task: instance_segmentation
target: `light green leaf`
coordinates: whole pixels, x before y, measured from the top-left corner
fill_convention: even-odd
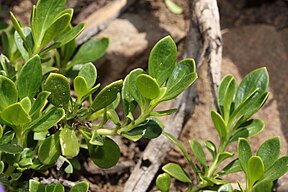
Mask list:
[[[59,108],[53,107],[50,109],[37,119],[30,125],[27,128],[27,130],[32,130],[35,132],[40,132],[45,131],[49,129],[53,126],[56,125],[59,121],[65,117],[65,111],[63,108]]]
[[[1,144],[0,147],[0,151],[3,152],[10,154],[18,154],[22,152],[23,150],[24,149],[20,146],[15,144],[10,144],[10,143],[8,144]]]
[[[86,182],[78,182],[77,184],[73,186],[69,192],[88,192],[89,186],[90,185]]]
[[[160,88],[156,80],[150,76],[145,74],[141,74],[137,76],[136,80],[136,84],[137,88],[142,96],[149,99],[154,99],[159,96],[160,92]]]
[[[156,185],[158,189],[162,192],[169,192],[170,184],[171,184],[171,180],[170,176],[166,173],[165,173],[158,175],[158,176],[156,180]]]
[[[198,141],[194,140],[189,140],[189,143],[193,153],[198,162],[199,162],[205,167],[209,166],[207,164],[207,163],[206,159],[205,154],[200,143]]]
[[[120,157],[120,150],[118,145],[111,139],[107,137],[106,137],[104,141],[104,142],[103,146],[98,146],[87,144],[88,146],[88,150],[93,162],[99,167],[105,169],[109,168],[115,165],[118,161]]]
[[[70,158],[70,157],[74,157],[78,155],[80,149],[77,137],[75,131],[71,128],[66,126],[66,127],[61,130],[59,135],[61,148],[62,154],[63,155]]]
[[[263,160],[265,171],[269,169],[275,162],[278,158],[280,153],[280,141],[279,137],[272,137],[263,143],[260,147],[257,152],[257,156],[261,157],[262,161]]]
[[[242,169],[240,163],[238,159],[236,159],[234,160],[224,167],[221,171],[216,174],[219,174],[221,177],[221,175],[225,175],[238,172],[242,171]]]
[[[165,3],[168,9],[175,14],[181,14],[183,13],[183,9],[176,4],[171,0],[165,0]]]
[[[274,187],[274,185],[273,181],[269,181],[267,182],[261,182],[260,184],[255,187],[254,188],[254,192],[269,192],[273,191]]]
[[[35,96],[36,92],[37,93],[42,81],[42,74],[41,61],[39,56],[35,55],[29,60],[25,63],[20,72],[16,83],[18,91],[19,97],[21,99],[27,96],[31,99]]]
[[[60,143],[59,136],[59,132],[56,133],[51,136],[50,136],[43,141],[38,150],[38,155],[39,159],[43,164],[48,165],[52,164],[56,162],[61,153]]]
[[[45,192],[45,186],[40,184],[41,183],[35,180],[30,179],[29,182],[29,192]]]
[[[80,76],[77,76],[74,80],[74,88],[76,93],[79,100],[85,95],[89,92],[87,82],[84,77]]]
[[[226,184],[222,185],[222,186],[218,188],[217,192],[233,192],[233,188],[231,184]]]
[[[0,110],[3,110],[8,106],[12,104],[17,102],[18,100],[18,93],[16,87],[16,86],[13,81],[8,78],[4,76],[0,75]]]
[[[96,68],[93,63],[86,63],[86,64],[82,66],[79,72],[78,76],[80,76],[84,78],[85,78],[86,81],[89,89],[91,89],[94,85],[96,82],[97,76],[97,72]]]
[[[12,125],[17,125],[15,126],[23,125],[30,122],[32,120],[31,118],[20,103],[16,103],[9,106],[3,110],[1,114],[1,118],[6,122]]]
[[[223,119],[216,111],[212,110],[211,113],[211,117],[214,125],[218,133],[222,140],[225,140],[227,136],[227,129],[225,123]]]
[[[257,156],[251,156],[249,160],[248,161],[247,171],[248,185],[250,186],[250,190],[251,189],[253,185],[263,177],[264,173],[264,166],[263,162],[261,158]]]
[[[234,153],[226,152],[223,152],[219,153],[218,163],[220,163],[229,158],[234,156]]]
[[[25,37],[25,41],[26,41],[25,43],[17,31],[14,33],[15,43],[25,62],[29,60],[30,56],[30,53],[29,53],[33,47],[33,40],[31,30],[29,27],[25,27],[23,28],[22,29],[23,33]],[[29,46],[28,48],[26,47]],[[26,45],[24,44],[26,43]]]
[[[185,183],[192,183],[188,175],[180,165],[173,163],[169,163],[162,167],[162,170],[165,171],[165,172],[173,177],[178,180]]]
[[[246,174],[247,176],[248,172],[248,161],[252,155],[252,151],[250,146],[247,140],[243,138],[240,138],[238,141],[238,156],[240,164],[243,170]]]
[[[44,91],[43,91],[39,93],[38,96],[34,102],[33,101],[32,107],[29,113],[32,118],[33,119],[37,118],[39,115],[40,111],[42,111],[46,104],[47,100],[48,96],[49,98],[50,92]]]
[[[22,39],[24,41],[26,40],[25,35],[22,30],[22,28],[20,24],[12,12],[10,12],[10,17],[13,24],[13,26],[18,33],[19,35]]]
[[[56,43],[60,42],[59,47],[64,45],[75,39],[84,29],[85,28],[85,24],[81,23],[63,33],[56,37],[55,36],[55,41]]]
[[[214,160],[216,158],[217,150],[216,146],[215,145],[212,141],[208,140],[205,141],[205,146],[211,154]]]
[[[102,57],[105,54],[109,44],[109,40],[108,38],[104,38],[100,40],[91,39],[82,45],[69,64],[67,65],[66,70],[68,70],[72,67],[77,64],[82,64],[95,61]]]
[[[23,98],[20,102],[25,111],[29,114],[29,112],[31,108],[31,102],[29,98],[28,97],[24,97],[26,98]]]
[[[96,97],[93,102],[91,106],[91,108],[93,111],[97,111],[106,107],[112,103],[117,97],[118,92],[120,92],[122,88],[123,82],[123,80],[118,80],[105,87],[100,92]]]
[[[64,76],[60,74],[52,73],[51,72],[44,84],[43,89],[46,91],[51,92],[50,96],[48,98],[49,102],[54,105],[54,106],[59,107],[67,108],[70,98],[70,85],[68,79]]]
[[[160,86],[166,81],[171,74],[174,68],[176,63],[177,53],[177,48],[175,43],[171,37],[167,36],[162,39],[156,43],[156,44],[152,49],[150,55],[149,54],[148,67],[149,75],[150,75],[155,78]]]
[[[64,186],[59,183],[55,183],[57,184],[52,184],[46,185],[45,190],[45,192],[65,192],[65,190]]]
[[[197,78],[196,70],[196,66],[194,60],[192,59],[185,59],[181,61],[180,61],[178,65],[176,65],[176,66],[172,73],[169,77],[167,83],[167,89],[161,101],[171,100],[180,94],[190,86]]]

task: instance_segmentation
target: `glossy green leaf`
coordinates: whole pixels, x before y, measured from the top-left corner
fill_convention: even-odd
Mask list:
[[[29,182],[29,192],[45,192],[45,186],[41,184],[39,184],[41,183],[35,180],[30,179]]]
[[[189,140],[189,143],[193,153],[198,162],[200,162],[203,166],[207,167],[208,166],[207,163],[206,159],[205,154],[200,143],[196,140]]]
[[[56,17],[57,17],[59,13],[65,9],[65,5],[66,1],[64,0],[39,0],[36,5],[33,9],[31,21],[31,25],[33,38],[36,46],[36,50],[40,48],[41,43],[46,31],[51,25]]]
[[[45,190],[45,192],[65,192],[65,190],[64,186],[59,183],[55,183],[57,184],[52,184],[46,185]]]
[[[104,141],[104,145],[102,146],[97,146],[88,144],[88,150],[93,162],[99,167],[105,169],[109,168],[115,165],[118,161],[120,157],[120,150],[118,145],[111,139],[107,137],[106,137]]]
[[[20,103],[16,103],[9,106],[3,110],[1,114],[1,118],[6,122],[12,125],[17,125],[15,126],[23,125],[30,122],[32,120],[28,113],[27,113],[23,107]]]
[[[50,93],[51,92],[43,91],[39,93],[35,101],[33,102],[32,107],[29,113],[32,118],[36,117],[36,119],[39,115],[40,111],[42,111],[45,106],[47,102],[47,98],[49,97]]]
[[[238,141],[238,156],[240,164],[243,170],[246,174],[247,176],[248,170],[248,161],[252,155],[252,151],[250,146],[247,140],[243,138],[240,138]]]
[[[171,184],[171,180],[170,176],[166,173],[165,173],[158,175],[158,176],[156,180],[156,185],[158,189],[162,192],[169,192],[170,184]]]
[[[117,94],[121,91],[123,83],[123,82],[121,79],[110,84],[105,87],[100,92],[96,97],[93,102],[91,106],[91,108],[93,111],[97,111],[106,107],[112,103],[117,97]]]
[[[86,64],[82,66],[79,72],[78,76],[82,76],[86,81],[89,89],[91,89],[94,85],[96,82],[97,76],[97,72],[96,68],[93,63],[86,63]]]
[[[212,141],[208,140],[205,141],[205,146],[211,154],[214,160],[216,158],[217,150],[216,146],[215,145]]]
[[[27,128],[27,130],[32,130],[35,132],[39,132],[46,131],[52,127],[52,126],[56,125],[59,121],[65,117],[65,109],[53,107],[50,109],[37,119],[30,125]]]
[[[141,74],[137,76],[136,80],[136,84],[137,88],[142,96],[149,99],[154,99],[159,96],[160,92],[160,88],[156,80],[150,76],[145,74]]]
[[[258,119],[253,119],[249,121],[248,121],[243,124],[238,128],[237,129],[233,134],[229,141],[230,142],[238,141],[238,140],[240,137],[245,138],[251,137],[256,135],[261,132],[264,128],[264,126],[265,126],[263,121]]]
[[[31,109],[31,102],[29,98],[27,97],[23,98],[20,102],[20,103],[26,112],[29,113]]]
[[[149,75],[150,75],[155,78],[160,86],[166,81],[171,74],[174,68],[176,63],[177,53],[177,48],[175,43],[171,37],[167,36],[162,39],[156,43],[156,44],[152,49],[150,55],[149,54],[148,67]]]
[[[219,115],[216,111],[212,110],[211,113],[211,117],[214,125],[220,137],[225,140],[227,136],[227,129],[224,121],[220,114]]]
[[[63,107],[67,109],[70,98],[70,85],[68,79],[64,76],[60,74],[52,73],[51,72],[44,84],[43,89],[46,91],[51,92],[50,96],[48,98],[49,102],[55,106],[58,107]]]
[[[61,150],[59,136],[59,132],[56,133],[51,136],[50,136],[43,141],[38,150],[38,157],[41,162],[46,165],[48,165],[52,164],[56,162],[61,153]]]
[[[267,92],[269,81],[269,76],[266,68],[264,67],[261,68],[259,68],[251,72],[244,77],[239,86],[235,99],[235,106],[237,107],[248,97],[257,89],[258,89],[258,93],[256,95],[265,93],[263,92]]]
[[[180,94],[190,86],[197,78],[196,70],[196,66],[194,60],[192,59],[185,59],[181,61],[180,61],[178,65],[176,65],[176,66],[172,73],[169,77],[167,83],[167,89],[164,96],[161,100],[163,101],[168,100],[170,100],[174,98]]]
[[[250,188],[258,181],[263,177],[264,173],[264,166],[263,162],[261,158],[257,156],[251,156],[249,160],[248,161],[247,171],[248,185],[250,185]]]
[[[278,158],[280,153],[280,141],[279,137],[272,137],[263,143],[260,147],[257,152],[257,156],[261,157],[262,161],[263,160],[265,171],[269,169],[275,162]]]
[[[81,76],[77,76],[74,80],[74,88],[77,95],[78,99],[80,99],[89,92],[87,82],[84,77]]]
[[[165,0],[165,3],[168,9],[175,14],[179,14],[183,13],[183,9],[172,1],[173,0]]]
[[[20,72],[16,84],[18,90],[19,98],[21,99],[27,96],[31,99],[35,96],[36,92],[37,93],[42,81],[42,74],[41,61],[39,56],[37,54],[25,63]]]
[[[78,155],[80,149],[77,136],[76,135],[75,131],[71,128],[66,126],[66,127],[61,130],[59,135],[61,148],[62,155],[66,156],[67,157],[74,157]]]
[[[15,144],[11,144],[9,143],[7,144],[1,144],[0,147],[0,151],[3,152],[10,154],[18,154],[22,152],[23,150],[24,149],[20,146]]]
[[[71,188],[69,192],[88,192],[89,186],[90,185],[86,182],[79,182]]]
[[[82,64],[95,61],[102,57],[105,54],[109,44],[109,39],[107,38],[102,38],[101,40],[91,39],[82,45],[69,64],[67,65],[66,70],[70,69],[72,67],[76,64]]]
[[[16,86],[13,81],[4,76],[0,75],[0,110],[3,110],[8,106],[12,104],[17,102],[18,100],[18,92],[16,88]]]
[[[149,114],[152,116],[165,116],[170,115],[176,112],[178,109],[168,109],[170,110],[158,111],[154,111]]]
[[[178,180],[185,183],[191,183],[191,181],[188,175],[183,169],[180,165],[173,163],[169,163],[162,167],[162,170],[165,171],[165,172],[173,177]]]

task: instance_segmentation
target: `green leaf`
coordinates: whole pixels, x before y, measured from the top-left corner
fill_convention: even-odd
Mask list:
[[[52,184],[46,185],[45,190],[45,192],[65,192],[65,190],[64,186],[59,183],[55,183],[57,184]]]
[[[41,162],[46,165],[48,165],[52,164],[56,162],[61,153],[59,137],[59,132],[56,133],[51,136],[50,136],[43,141],[38,150],[38,157]]]
[[[3,152],[10,154],[18,154],[22,152],[23,150],[24,149],[20,146],[15,144],[1,144],[0,147],[0,151]]]
[[[37,119],[28,127],[27,126],[27,130],[31,130],[35,132],[41,132],[45,131],[49,129],[53,126],[56,125],[59,121],[65,117],[65,109],[53,107],[50,109]]]
[[[198,162],[199,162],[205,167],[209,166],[207,164],[207,163],[206,159],[205,154],[200,143],[198,141],[194,140],[189,140],[189,143],[193,153]]]
[[[88,192],[89,186],[90,185],[86,182],[78,182],[77,184],[73,186],[69,192]]]
[[[240,138],[238,141],[238,156],[240,164],[243,170],[246,174],[247,176],[248,170],[248,161],[252,155],[252,151],[250,146],[247,140],[243,138]]]
[[[205,141],[205,146],[211,154],[214,160],[216,158],[217,150],[216,146],[215,145],[212,141],[208,140]]]
[[[185,59],[181,61],[180,61],[178,65],[176,65],[176,66],[172,73],[169,77],[167,83],[167,89],[165,93],[165,94],[161,100],[162,101],[170,100],[174,98],[180,94],[190,86],[197,78],[196,70],[196,66],[194,60],[192,59]]]
[[[269,76],[266,68],[264,67],[260,68],[259,68],[251,72],[244,77],[239,86],[235,99],[235,106],[236,108],[248,97],[257,89],[258,89],[258,93],[254,96],[260,95],[266,92],[267,92],[269,81]]]
[[[13,26],[18,33],[19,35],[22,39],[24,41],[26,40],[25,36],[23,32],[20,24],[12,12],[10,12],[10,17],[13,24]]]
[[[238,172],[242,171],[242,169],[240,163],[238,159],[236,159],[234,160],[224,167],[221,171],[216,174],[219,174],[221,177],[221,175],[225,175]]]
[[[261,158],[257,156],[251,156],[249,160],[248,161],[247,171],[248,185],[250,186],[250,190],[251,189],[253,185],[263,177],[264,173],[264,166],[263,162]]]
[[[30,122],[32,120],[31,118],[20,103],[16,103],[11,105],[6,108],[5,109],[1,114],[1,118],[6,122],[12,125],[17,125],[15,126],[23,125]]]
[[[137,76],[136,80],[136,84],[137,88],[142,96],[149,99],[154,99],[159,96],[160,92],[160,88],[156,80],[150,76],[145,74],[141,74]]]
[[[39,56],[37,55],[36,55],[26,62],[19,73],[19,76],[17,80],[16,85],[18,90],[19,98],[21,99],[27,96],[31,99],[35,96],[36,92],[37,93],[42,81],[42,74],[41,61]]]
[[[29,98],[28,97],[24,97],[26,98],[23,98],[20,102],[22,106],[27,113],[29,113],[29,112],[31,109],[31,102]]]
[[[168,9],[175,14],[181,14],[183,13],[183,9],[176,4],[171,0],[165,0],[165,3]]]
[[[6,107],[12,104],[17,102],[18,100],[18,93],[15,85],[13,81],[4,76],[0,75],[0,110],[4,110]]]
[[[93,111],[97,111],[106,107],[112,103],[117,97],[118,92],[120,92],[122,88],[123,82],[123,80],[118,80],[108,85],[103,89],[100,92],[96,97],[93,102],[91,106],[91,108]]]
[[[162,192],[169,192],[170,184],[171,184],[171,180],[170,176],[166,173],[165,173],[158,175],[158,176],[156,180],[156,185],[158,189]]]
[[[42,111],[45,106],[47,102],[46,103],[48,96],[49,98],[50,92],[44,91],[43,91],[39,93],[38,96],[34,102],[33,101],[32,107],[29,113],[32,118],[35,119],[36,116],[36,119],[39,115],[40,111]]]
[[[261,182],[273,181],[279,178],[283,175],[288,172],[288,156],[284,156],[279,159],[264,173],[263,180]]]
[[[56,17],[57,17],[59,13],[65,9],[65,5],[66,1],[64,0],[39,0],[36,5],[33,9],[31,20],[31,25],[33,38],[36,46],[36,49],[39,49],[40,46],[43,38],[47,30],[51,25]]]
[[[88,146],[88,150],[93,162],[99,167],[105,169],[109,168],[115,165],[118,161],[120,157],[120,150],[118,145],[111,139],[107,137],[106,137],[104,141],[104,142],[103,146],[98,146],[87,144]]]
[[[234,155],[234,153],[226,152],[223,152],[219,153],[218,163],[220,163],[227,159],[228,158],[235,156]]]
[[[85,28],[85,24],[81,23],[77,25],[69,30],[68,30],[65,32],[61,34],[56,37],[55,38],[55,42],[58,43],[58,42],[60,43],[59,46],[60,47],[70,42],[76,38],[84,29]]]
[[[273,181],[269,181],[267,182],[262,182],[258,185],[255,187],[254,186],[254,191],[257,192],[269,192],[273,191],[274,185]]]
[[[96,68],[93,63],[86,63],[86,64],[82,66],[79,72],[78,76],[80,76],[84,78],[85,78],[86,81],[89,89],[91,89],[94,85],[96,82],[97,76],[97,72]]]
[[[69,174],[73,173],[73,166],[71,162],[69,161],[74,159],[72,159],[68,160],[68,159],[62,156],[61,155],[57,161],[61,161],[59,162],[64,163],[62,165],[65,163],[67,165],[65,169],[64,168],[65,173],[69,173],[67,174],[71,173]],[[79,171],[81,169],[81,165],[80,164],[80,168]],[[76,162],[79,160],[75,160]]]
[[[156,44],[152,49],[150,55],[149,54],[148,67],[149,75],[155,78],[160,86],[166,81],[171,74],[174,68],[176,63],[177,53],[177,48],[175,43],[171,37],[167,36],[162,39],[156,43]]]
[[[95,61],[102,57],[105,54],[109,44],[109,39],[107,38],[103,38],[100,40],[91,39],[82,45],[69,64],[67,65],[66,70],[68,70],[72,67],[77,64],[82,64]]]
[[[89,92],[87,82],[84,77],[80,76],[77,76],[74,80],[74,88],[76,93],[79,100],[85,95]]]
[[[226,184],[222,185],[222,186],[218,188],[217,192],[233,192],[233,188],[231,184]]]
[[[263,160],[265,171],[269,169],[275,162],[278,158],[280,153],[280,141],[279,137],[273,137],[264,142],[260,147],[257,152],[257,156],[261,157],[262,161]]]
[[[176,112],[178,109],[168,109],[170,110],[159,111],[155,111],[150,113],[151,116],[165,116],[170,115]]]
[[[25,41],[27,42],[24,42],[17,31],[14,33],[15,43],[17,47],[17,48],[21,54],[22,58],[23,56],[24,61],[28,61],[30,57],[30,53],[33,47],[33,41],[31,29],[29,27],[25,27],[23,28],[22,29],[23,33],[25,37]],[[26,47],[29,46],[28,48]]]
[[[212,110],[211,113],[211,117],[214,125],[218,133],[222,140],[226,140],[227,134],[227,129],[224,121],[220,114],[219,115],[216,111]]]
[[[58,107],[63,107],[67,109],[70,98],[70,85],[68,79],[64,76],[60,74],[52,73],[51,72],[44,84],[43,89],[46,91],[51,92],[51,94],[48,98],[49,102],[55,106]]]
[[[230,143],[238,140],[240,137],[245,138],[251,137],[256,135],[261,132],[264,128],[264,126],[265,126],[263,121],[258,119],[253,119],[249,121],[248,121],[241,125],[240,126],[232,135],[232,136],[229,141]]]
[[[78,155],[80,149],[77,136],[76,135],[75,131],[71,128],[67,126],[61,130],[60,133],[59,138],[60,136],[60,142],[62,154],[63,155],[70,158],[70,157],[74,157]]]
[[[45,192],[45,186],[40,184],[41,183],[35,180],[30,179],[29,182],[29,192]]]
[[[209,183],[209,185],[213,185],[211,186],[215,185],[219,185],[217,186],[222,185],[227,183],[227,182],[221,179],[219,179],[211,177],[204,176],[200,178],[202,178],[202,179]]]
[[[188,175],[180,165],[173,163],[169,163],[162,167],[162,170],[165,171],[165,172],[173,177],[178,180],[185,183],[192,183]]]

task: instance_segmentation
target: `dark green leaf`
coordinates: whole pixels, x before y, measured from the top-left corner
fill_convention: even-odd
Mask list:
[[[56,132],[58,133],[52,135],[45,139],[41,145],[40,146],[38,152],[38,157],[41,162],[46,165],[48,165],[52,164],[56,162],[61,153],[59,136],[59,132]]]
[[[59,47],[64,45],[75,39],[83,30],[85,26],[85,24],[81,23],[79,24],[56,37],[55,40],[56,43],[59,42]]]
[[[200,162],[203,166],[207,167],[208,166],[207,163],[206,159],[205,154],[200,143],[198,141],[194,140],[189,140],[189,143],[193,153],[198,162]]]
[[[31,99],[33,98],[38,91],[39,88],[41,84],[42,78],[42,74],[41,61],[39,56],[35,55],[29,60],[25,63],[20,72],[16,83],[18,91],[19,97],[21,99],[27,96]]]
[[[62,154],[63,155],[67,157],[74,157],[78,155],[80,149],[77,136],[76,135],[75,131],[71,128],[66,126],[66,127],[61,130],[59,135],[61,148]]]
[[[89,186],[90,185],[86,182],[78,182],[77,184],[73,186],[69,192],[88,192]]]
[[[174,41],[173,40],[170,36],[166,36],[168,37],[165,37],[159,41],[157,43],[152,49],[149,58],[148,63],[148,67],[149,75],[150,75],[155,78],[160,86],[166,81],[171,74],[174,68],[176,63],[177,53],[177,48]]]
[[[156,80],[150,76],[145,74],[141,74],[137,76],[136,80],[136,84],[137,88],[142,96],[149,99],[154,99],[159,96],[160,92],[160,88]]]
[[[48,98],[48,99],[50,102],[52,104],[57,107],[63,107],[67,109],[70,98],[70,85],[68,79],[64,76],[60,74],[52,73],[51,72],[44,84],[44,90],[50,92],[51,92],[51,94]]]
[[[0,75],[0,109],[3,110],[8,106],[12,104],[17,102],[18,100],[18,93],[15,85],[14,82],[7,78],[7,77]]]
[[[65,190],[64,186],[59,183],[55,183],[57,184],[50,184],[45,187],[45,192],[65,192]]]
[[[196,68],[195,63],[193,59],[186,59],[181,61],[180,61],[178,65],[176,65],[176,66],[172,73],[169,77],[167,83],[167,89],[165,93],[165,94],[161,100],[162,101],[170,100],[174,98],[180,94],[185,90],[197,79]]]
[[[221,138],[221,139],[225,140],[227,136],[227,129],[224,121],[220,114],[219,115],[216,111],[212,110],[211,113],[211,117],[215,127],[218,133]]]
[[[254,191],[257,192],[269,192],[273,191],[274,185],[273,181],[269,181],[267,182],[262,182],[258,185],[255,187],[254,186]]]
[[[238,156],[240,164],[243,170],[246,174],[247,176],[248,170],[248,161],[252,155],[252,151],[250,146],[247,140],[243,138],[240,138],[238,141]]]
[[[57,124],[61,119],[65,117],[65,113],[64,109],[60,108],[53,107],[50,109],[37,119],[30,125],[27,128],[27,130],[32,130],[35,132],[39,132],[46,131],[52,127],[53,126]]]
[[[22,152],[23,150],[24,149],[20,146],[15,144],[3,144],[1,145],[0,146],[0,151],[3,152],[10,154],[17,154]]]
[[[262,182],[273,181],[279,178],[283,175],[288,172],[288,156],[284,156],[279,159],[266,171],[265,171]]]
[[[165,172],[173,177],[178,180],[185,183],[191,183],[191,181],[188,175],[183,169],[180,165],[173,163],[169,163],[162,167],[162,170],[165,171]]]
[[[264,166],[263,162],[261,158],[257,156],[251,156],[249,160],[248,161],[247,171],[248,185],[250,186],[250,190],[251,189],[253,185],[263,177],[264,173]]]
[[[5,109],[1,114],[1,118],[8,123],[12,125],[17,125],[15,126],[23,125],[30,122],[32,120],[31,118],[20,103],[16,103],[11,105],[6,108]]]
[[[82,76],[86,81],[89,89],[91,89],[94,85],[96,82],[97,76],[97,72],[96,68],[93,63],[86,63],[86,64],[82,66],[79,72],[78,76]]]
[[[68,70],[72,67],[77,64],[82,64],[95,61],[102,57],[105,54],[109,44],[109,40],[108,38],[104,38],[100,40],[98,40],[92,39],[88,41],[81,46],[78,51],[73,58],[69,64],[67,65],[66,70]]]
[[[115,165],[118,161],[120,157],[120,150],[118,145],[111,139],[107,137],[106,137],[104,141],[104,145],[102,146],[98,146],[87,144],[88,146],[88,150],[93,162],[99,167],[105,169],[109,168]]]
[[[156,185],[158,189],[162,192],[169,192],[170,184],[171,184],[171,180],[170,176],[166,173],[165,173],[158,175],[158,176],[156,180]]]
[[[119,80],[114,82],[109,85],[108,85],[102,90],[100,92],[96,97],[93,102],[91,106],[91,107],[93,111],[97,111],[106,107],[112,103],[117,97],[118,92],[120,92],[122,88],[123,82],[122,80]]]

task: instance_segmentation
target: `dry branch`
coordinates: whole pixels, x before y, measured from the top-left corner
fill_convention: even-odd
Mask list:
[[[220,81],[221,62],[222,54],[222,42],[220,30],[219,14],[216,0],[194,0],[190,2],[191,17],[190,26],[187,38],[187,56],[195,59],[198,66],[206,60],[208,61],[214,93],[216,96],[216,90]],[[138,162],[125,185],[124,190],[126,192],[146,192],[155,176],[165,157],[172,147],[171,143],[163,135],[158,138],[150,142],[142,155],[142,157]],[[164,121],[165,127],[165,131],[173,135],[177,138],[180,134],[183,127],[187,119],[195,109],[197,95],[196,90],[196,86],[192,86],[181,95],[173,102],[172,106],[178,108],[178,112],[172,116],[167,117]]]

